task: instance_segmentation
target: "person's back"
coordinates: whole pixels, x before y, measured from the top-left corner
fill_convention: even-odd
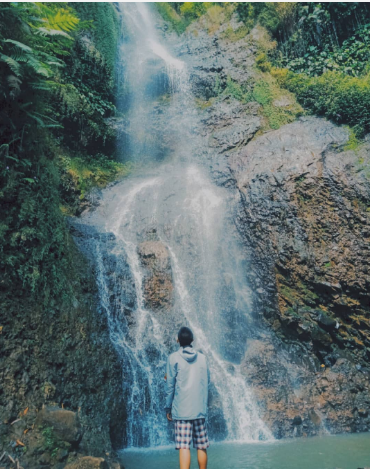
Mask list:
[[[202,353],[195,351],[191,345],[193,338],[192,331],[188,328],[184,327],[179,330],[178,338],[181,348],[169,356],[167,363],[167,373],[166,413],[169,421],[175,420],[175,429],[176,449],[180,449],[180,468],[190,468],[190,444],[193,439],[193,447],[198,448],[198,462],[200,468],[207,468],[207,455],[206,450],[209,444],[205,420],[207,412],[208,398],[208,385],[209,377],[206,359]]]

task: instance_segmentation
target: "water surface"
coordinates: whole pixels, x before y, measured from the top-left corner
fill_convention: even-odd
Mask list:
[[[275,441],[268,443],[212,443],[209,452],[209,463],[208,467],[216,469],[257,468],[267,469],[272,468],[280,469],[287,468],[307,469],[330,468],[339,468],[343,469],[356,468],[370,468],[370,433],[359,433],[361,434],[325,435],[325,436]],[[166,447],[143,449],[127,449],[121,452],[121,461],[125,468],[136,469],[178,468],[178,452],[172,447]],[[196,451],[192,449],[192,463],[191,468],[197,468]]]

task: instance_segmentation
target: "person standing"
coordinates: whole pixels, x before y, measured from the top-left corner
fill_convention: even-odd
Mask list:
[[[187,327],[183,327],[179,330],[177,342],[181,345],[179,349],[168,357],[166,372],[166,400],[165,407],[167,419],[174,422],[176,448],[179,452],[180,469],[189,469],[191,460],[190,445],[193,440],[193,447],[197,449],[198,464],[200,469],[207,469],[207,449],[210,445],[205,421],[207,413],[208,400],[209,373],[206,359],[204,355],[192,348],[193,332]]]

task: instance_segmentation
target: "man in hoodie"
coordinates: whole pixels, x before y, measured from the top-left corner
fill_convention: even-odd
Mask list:
[[[180,345],[180,349],[170,355],[167,361],[167,370],[166,374],[167,384],[165,408],[168,420],[175,422],[175,431],[176,449],[179,449],[180,469],[189,469],[191,460],[190,449],[191,440],[197,451],[199,469],[207,469],[207,450],[209,443],[205,421],[207,411],[209,374],[206,359],[204,355],[192,348],[193,334],[189,328],[183,327],[179,330],[177,341]]]

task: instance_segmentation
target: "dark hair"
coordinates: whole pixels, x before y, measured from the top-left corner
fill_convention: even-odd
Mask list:
[[[193,334],[191,330],[187,327],[181,327],[178,333],[178,337],[180,345],[181,346],[183,347],[191,345],[191,344],[193,341]]]

